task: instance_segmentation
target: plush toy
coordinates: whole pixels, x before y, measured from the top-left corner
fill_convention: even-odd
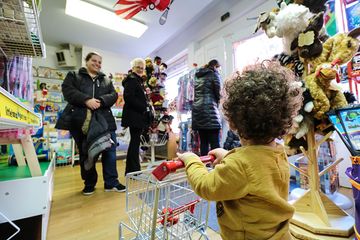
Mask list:
[[[357,102],[357,100],[354,94],[350,92],[346,91],[345,90],[344,95],[346,99],[348,104],[355,104],[353,103]]]
[[[320,35],[319,34],[323,26],[324,20],[323,12],[320,12],[312,17],[309,21],[309,24],[307,28],[301,33],[299,35],[292,43],[291,46],[291,51],[293,51],[297,49],[298,51],[299,56],[306,59],[311,58],[318,57],[322,52],[323,46],[322,48],[322,43],[319,37]]]
[[[273,60],[279,61],[280,65],[288,68],[294,72],[297,77],[302,77],[304,72],[304,67],[303,63],[299,58],[297,55],[291,55],[291,56],[284,53],[274,55]]]
[[[312,120],[312,118],[310,114],[312,111],[314,106],[313,103],[312,98],[308,89],[305,88],[305,84],[303,81],[293,82],[292,86],[296,88],[302,89],[303,97],[303,105],[298,114],[293,120],[293,124],[291,129],[289,133],[290,134],[294,136],[298,139],[302,138],[308,131],[309,129],[309,122],[310,124]]]
[[[307,64],[310,65],[309,73],[314,73],[317,67],[318,66],[323,63],[330,63],[333,65],[339,64],[343,64],[349,61],[357,50],[360,42],[356,39],[347,35],[347,34],[342,33],[334,36],[329,39],[323,43],[323,51],[319,57],[306,60]]]
[[[160,94],[160,92],[158,88],[155,88],[151,94],[150,97],[152,102],[154,106],[161,106],[164,101],[164,99]]]
[[[167,70],[168,67],[166,63],[161,63],[160,66],[160,72],[163,73]]]
[[[262,12],[258,18],[256,27],[254,33],[256,33],[260,28],[264,30],[265,34],[270,38],[274,37],[276,34],[276,26],[275,21],[276,15],[278,11],[276,10],[269,12]]]
[[[153,76],[153,77],[150,78],[148,82],[148,85],[151,90],[156,87],[158,83],[158,79],[157,78]]]
[[[277,3],[280,7],[283,2],[284,2],[287,4],[294,3],[303,5],[307,7],[313,13],[325,12],[326,10],[326,8],[325,3],[329,0],[277,0]]]
[[[159,76],[160,72],[160,66],[162,62],[162,58],[158,56],[157,55],[154,59],[154,76],[157,78]]]
[[[358,49],[359,45],[359,41],[345,34],[340,34],[328,39],[323,45],[323,50],[320,56],[313,59],[307,60],[308,65],[312,67],[309,69],[310,74],[305,78],[306,85],[310,92],[313,98],[314,105],[313,114],[315,118],[320,119],[324,118],[326,112],[327,112],[331,109],[335,109],[343,107],[347,105],[346,99],[343,93],[338,89],[331,88],[331,81],[338,78],[338,70],[337,66],[345,63],[351,60],[352,57]]]
[[[275,19],[276,31],[276,36],[282,38],[283,42],[283,49],[286,54],[290,55],[292,54],[291,47],[292,42],[298,37],[301,32],[305,31],[309,24],[309,20],[312,16],[308,8],[302,5],[295,4],[291,4],[287,5],[284,1],[281,5],[281,8]]]
[[[146,69],[146,73],[147,79],[150,79],[154,72],[154,68],[151,58],[147,57],[149,58],[145,58]]]

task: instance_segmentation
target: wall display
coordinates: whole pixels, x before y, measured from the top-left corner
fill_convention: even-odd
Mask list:
[[[326,11],[324,15],[324,21],[326,32],[329,36],[334,36],[338,31],[337,23],[336,21],[335,4],[335,0],[329,0],[326,4]]]
[[[33,76],[36,77],[53,79],[57,79],[64,80],[68,71],[64,70],[55,69],[47,67],[39,66],[40,67],[32,66],[33,72]]]
[[[351,5],[348,5],[345,10],[346,14],[347,21],[348,27],[348,31],[350,31],[358,27],[360,27],[360,2],[358,1],[353,1],[355,2]]]
[[[55,161],[56,165],[66,165],[72,163],[71,155],[72,153],[72,145],[70,133],[67,131],[60,131],[54,128],[58,117],[66,106],[66,104],[61,91],[61,87],[67,71],[39,66],[41,67],[33,67],[34,73],[33,79],[35,91],[35,101],[34,110],[42,114],[43,118],[43,126],[44,124],[43,136],[49,144],[49,150],[55,154]]]

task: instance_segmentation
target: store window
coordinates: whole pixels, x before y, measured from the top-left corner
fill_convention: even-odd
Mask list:
[[[272,59],[273,56],[282,52],[282,40],[276,37],[272,38],[268,38],[264,33],[254,37],[236,42],[233,45],[234,52],[235,70],[241,71],[245,66],[259,62],[268,59]]]

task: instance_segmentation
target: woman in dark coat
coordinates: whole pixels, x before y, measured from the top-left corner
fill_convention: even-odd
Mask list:
[[[192,112],[192,130],[198,130],[200,138],[200,149],[201,155],[207,155],[209,151],[209,144],[210,146],[210,150],[220,147],[219,138],[219,134],[221,127],[221,122],[219,110],[221,77],[218,71],[220,65],[217,60],[211,60],[206,66],[202,68],[196,73],[195,86],[195,93]]]
[[[85,170],[84,164],[88,157],[86,149],[86,143],[87,135],[83,128],[86,123],[88,109],[92,111],[96,111],[103,116],[107,123],[108,127],[113,143],[111,148],[102,152],[102,158],[104,185],[105,191],[111,191],[124,192],[126,187],[119,183],[116,165],[116,137],[115,133],[116,127],[115,121],[110,108],[116,101],[118,96],[111,81],[106,77],[104,73],[100,72],[102,62],[102,58],[98,53],[91,52],[85,57],[86,66],[79,69],[77,73],[73,71],[68,73],[62,85],[62,91],[65,99],[68,103],[57,123],[55,128],[69,130],[77,145],[79,150],[80,159],[81,175],[84,182],[85,186],[82,192],[85,195],[90,195],[94,193],[98,175],[94,166],[89,170]]]
[[[124,94],[124,105],[122,117],[122,127],[130,127],[130,135],[131,137],[127,153],[126,162],[126,167],[125,174],[132,172],[139,171],[140,169],[139,149],[140,145],[140,138],[141,134],[149,125],[149,121],[147,113],[150,111],[143,83],[144,81],[142,77],[144,73],[145,67],[145,60],[138,58],[131,62],[132,71],[130,71],[128,76],[123,80]]]

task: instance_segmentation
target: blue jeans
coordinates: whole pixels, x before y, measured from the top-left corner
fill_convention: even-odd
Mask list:
[[[102,157],[101,158],[103,170],[103,176],[105,187],[110,188],[119,185],[118,176],[116,165],[116,146],[117,144],[115,131],[111,131],[111,137],[115,144],[111,148],[107,150],[102,152]],[[98,175],[95,166],[86,172],[84,166],[84,162],[87,157],[87,152],[83,152],[83,145],[86,140],[86,136],[80,131],[70,131],[78,147],[79,151],[80,160],[81,176],[84,181],[85,186],[95,187],[97,181]]]

